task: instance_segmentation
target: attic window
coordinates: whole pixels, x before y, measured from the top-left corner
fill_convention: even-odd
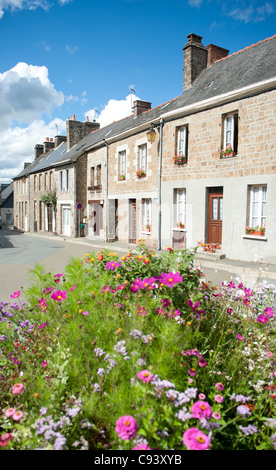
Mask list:
[[[212,86],[213,82],[213,81],[210,82],[203,88],[206,89]]]
[[[76,151],[80,150],[83,146],[84,147],[85,144],[82,144],[81,146],[76,149]]]

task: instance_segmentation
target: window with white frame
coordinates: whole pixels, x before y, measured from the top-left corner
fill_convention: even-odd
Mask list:
[[[147,145],[145,144],[138,146],[138,169],[140,169],[144,171],[146,174],[147,170]]]
[[[177,155],[181,155],[186,157],[187,159],[187,148],[188,138],[187,140],[188,132],[188,125],[178,128],[177,135]]]
[[[65,191],[69,191],[69,171],[67,168],[65,171]]]
[[[61,192],[63,189],[63,174],[62,169],[59,173],[59,191]]]
[[[238,116],[237,112],[232,112],[234,113],[228,114],[223,116],[223,146],[222,144],[223,155],[227,156],[231,153],[237,154],[238,148]]]
[[[144,199],[143,202],[143,216],[144,230],[150,231],[151,233],[152,225],[152,200],[150,199]]]
[[[255,185],[250,187],[250,217],[249,224],[252,228],[256,229],[258,227],[260,228],[261,226],[266,227],[266,212],[267,190],[267,185]]]
[[[124,150],[119,152],[119,179],[123,180],[124,178],[125,180],[126,170],[126,151]]]
[[[175,192],[175,226],[178,228],[185,228],[186,222],[186,194],[185,189],[176,189]]]

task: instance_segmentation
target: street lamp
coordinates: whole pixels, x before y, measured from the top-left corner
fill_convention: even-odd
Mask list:
[[[153,143],[155,141],[156,135],[156,131],[154,129],[152,124],[151,123],[151,127],[147,133],[147,138],[148,142]]]

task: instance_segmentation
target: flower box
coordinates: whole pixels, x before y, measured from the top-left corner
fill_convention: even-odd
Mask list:
[[[254,227],[246,226],[245,229],[246,234],[249,235],[260,236],[264,236],[265,234],[265,228],[264,226],[260,226]]]
[[[174,164],[177,165],[182,165],[186,163],[187,163],[187,158],[186,156],[182,154],[178,154],[173,157]]]
[[[119,179],[118,177],[119,181],[124,181],[126,179],[125,175],[119,175]]]
[[[236,154],[233,150],[231,146],[229,145],[228,144],[224,150],[222,148],[221,153],[221,157],[228,157],[235,156]]]
[[[136,176],[140,179],[146,177],[146,172],[142,169],[140,169],[136,171]]]

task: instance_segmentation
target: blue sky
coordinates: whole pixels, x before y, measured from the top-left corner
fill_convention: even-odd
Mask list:
[[[77,120],[83,121],[87,115],[92,119],[96,115],[102,126],[129,115],[131,111],[130,86],[134,85],[134,96],[142,100],[150,101],[154,107],[182,94],[183,74],[183,48],[187,41],[187,34],[194,33],[200,35],[205,46],[211,43],[228,49],[230,54],[275,34],[276,8],[274,0],[186,0],[29,0],[0,0],[0,179],[0,183],[8,182],[22,170],[24,162],[34,160],[34,145],[58,134],[65,134],[65,120],[74,114]]]

